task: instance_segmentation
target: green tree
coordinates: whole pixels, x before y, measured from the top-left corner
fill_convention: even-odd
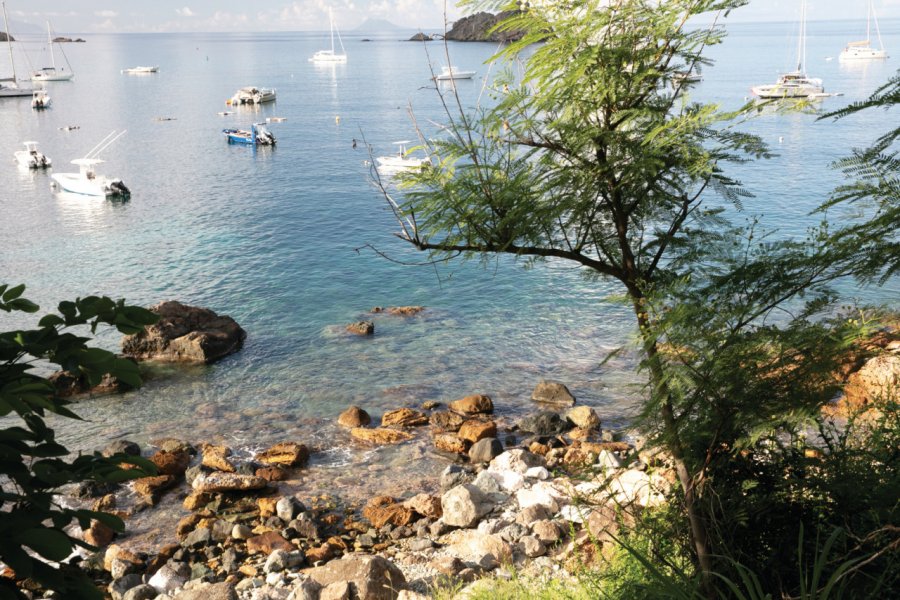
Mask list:
[[[58,591],[68,598],[103,598],[101,594],[82,571],[63,562],[77,546],[94,549],[79,537],[71,535],[66,528],[76,523],[85,530],[94,519],[119,531],[124,524],[115,516],[101,512],[62,507],[54,496],[61,485],[86,481],[118,482],[156,472],[149,461],[126,455],[102,457],[99,453],[69,457],[69,451],[56,440],[55,431],[44,421],[47,413],[75,419],[80,418],[67,407],[68,402],[57,396],[54,386],[43,374],[51,364],[84,378],[89,385],[96,385],[106,373],[126,384],[137,387],[141,382],[136,364],[105,350],[88,347],[89,338],[73,334],[70,329],[88,329],[92,335],[100,324],[112,325],[125,334],[137,333],[158,319],[152,312],[105,297],[90,296],[58,304],[58,314],[46,314],[35,328],[0,333],[0,417],[17,416],[22,423],[8,418],[0,432],[0,560],[15,572],[14,578],[0,577],[0,598],[22,598],[15,584],[30,579],[45,588]],[[34,313],[40,308],[22,296],[25,286],[0,285],[0,311]],[[125,470],[118,466],[124,461],[137,467]]]
[[[713,196],[739,207],[745,191],[724,172],[725,165],[766,156],[766,149],[757,137],[737,132],[733,126],[745,111],[723,112],[717,106],[689,101],[690,75],[707,63],[702,51],[724,38],[720,27],[691,28],[687,22],[702,15],[721,15],[744,3],[740,0],[673,0],[668,2],[578,0],[535,4],[498,25],[502,29],[526,31],[525,37],[501,50],[497,59],[524,62],[524,76],[518,80],[508,75],[496,85],[496,105],[470,113],[451,114],[448,137],[425,143],[436,167],[409,176],[401,203],[391,203],[403,228],[400,237],[436,259],[502,253],[533,260],[552,258],[573,261],[591,273],[619,282],[635,316],[649,380],[649,404],[659,416],[659,438],[674,459],[698,568],[708,583],[713,563],[708,524],[699,511],[697,490],[703,462],[693,456],[682,426],[692,416],[681,412],[661,351],[662,332],[655,308],[668,289],[701,267],[706,248],[720,243],[726,224],[721,208],[706,202]],[[490,9],[517,9],[517,3],[465,2]]]

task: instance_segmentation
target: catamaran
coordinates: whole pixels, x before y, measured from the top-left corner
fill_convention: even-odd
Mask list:
[[[1,2],[2,6],[9,56],[12,72],[12,77],[0,79],[0,97],[31,97],[33,93],[33,89],[19,87],[15,69],[15,64],[9,31],[8,21],[5,2]]]
[[[52,66],[43,68],[32,73],[31,78],[32,81],[66,81],[70,80],[74,77],[74,73],[63,50],[61,44],[59,48],[68,67],[68,71],[63,67],[57,67],[55,59],[55,54],[53,49],[54,43],[51,32],[50,24],[47,20],[47,27],[48,43],[50,50]]]
[[[798,49],[798,59],[797,70],[782,74],[774,84],[755,86],[751,88],[753,93],[764,99],[802,98],[819,95],[824,92],[822,79],[808,77],[804,69],[806,57],[806,0],[801,5],[801,13]]]
[[[319,50],[308,60],[312,62],[323,63],[346,62],[347,58],[339,31],[338,38],[341,50],[340,54],[335,53],[334,39],[335,31],[332,11],[329,10],[331,41],[331,50]]]
[[[880,33],[880,30],[872,1],[870,0],[868,4],[866,39],[861,41],[850,41],[839,56],[839,60],[843,61],[877,59],[884,59],[888,58],[887,52],[884,48]],[[874,20],[876,34],[878,38],[879,49],[871,47],[870,36],[871,24]]]

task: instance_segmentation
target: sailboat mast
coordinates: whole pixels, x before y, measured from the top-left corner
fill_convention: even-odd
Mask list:
[[[50,48],[51,56],[51,64],[55,72],[55,54],[54,54],[52,37],[49,20],[47,22],[48,40],[48,44]]]
[[[798,45],[798,62],[797,71],[802,74],[804,72],[803,67],[805,63],[806,45],[806,1],[804,0],[801,4],[801,18]]]
[[[7,12],[6,10],[5,1],[2,2],[2,7],[4,18],[4,22],[10,60],[11,65],[13,74],[13,82],[17,81],[15,70],[15,62],[14,60],[9,31],[8,22]]]
[[[334,33],[333,18],[333,14],[331,9],[329,9],[330,32],[331,44],[331,50],[333,55],[335,48],[334,43]]]

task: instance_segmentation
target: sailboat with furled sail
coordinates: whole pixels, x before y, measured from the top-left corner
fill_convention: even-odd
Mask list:
[[[49,21],[47,21],[47,32],[52,66],[46,67],[32,73],[31,78],[32,81],[66,81],[70,80],[74,77],[74,73],[63,50],[61,44],[59,49],[66,63],[68,70],[64,67],[57,67],[54,50],[54,41],[52,35]]]
[[[315,63],[342,63],[347,61],[347,57],[339,31],[338,38],[341,50],[340,54],[336,53],[334,42],[335,31],[333,15],[329,8],[330,31],[331,37],[331,50],[319,50],[308,60]]]
[[[872,0],[869,0],[868,5],[866,35],[866,39],[861,41],[850,41],[839,56],[839,60],[844,61],[876,59],[884,59],[888,58],[887,52],[884,48],[881,38],[880,31]],[[872,48],[870,39],[871,25],[874,20],[879,48]]]
[[[12,78],[0,78],[0,98],[5,97],[32,97],[33,89],[19,87],[15,70],[15,64],[10,36],[5,2],[1,2],[4,19],[6,38],[9,54],[9,58],[12,71]]]
[[[796,70],[781,75],[775,84],[762,85],[751,87],[752,92],[760,98],[767,99],[802,98],[815,97],[824,93],[824,87],[821,79],[809,77],[806,73],[804,67],[806,60],[806,0],[801,3],[801,13],[798,48],[798,60]]]

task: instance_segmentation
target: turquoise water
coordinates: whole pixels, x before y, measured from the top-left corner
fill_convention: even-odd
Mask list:
[[[310,442],[323,451],[316,463],[330,477],[349,462],[431,465],[427,444],[370,453],[333,428],[332,421],[348,405],[357,404],[374,413],[427,400],[449,401],[470,393],[489,393],[507,421],[529,408],[529,394],[540,378],[560,379],[612,426],[626,423],[638,391],[628,358],[598,366],[608,351],[628,341],[632,323],[627,310],[605,299],[616,288],[588,279],[570,264],[550,263],[527,270],[505,258],[430,267],[405,266],[380,257],[368,244],[402,262],[423,260],[392,235],[398,227],[370,180],[363,143],[353,150],[351,140],[366,138],[377,155],[392,152],[391,141],[416,137],[406,109],[409,103],[427,134],[436,133],[430,122],[444,122],[422,45],[381,38],[369,43],[345,34],[348,64],[316,66],[306,59],[327,44],[325,34],[89,35],[87,44],[69,44],[65,50],[77,74],[74,81],[51,84],[52,109],[34,114],[27,99],[0,102],[0,153],[9,159],[0,170],[0,234],[5,242],[0,258],[0,280],[28,283],[28,296],[46,308],[77,295],[105,294],[146,305],[173,298],[233,316],[249,333],[244,351],[212,366],[164,370],[135,393],[87,400],[77,407],[85,423],[57,423],[71,448],[95,448],[121,435],[141,442],[167,435],[246,447],[289,438]],[[786,235],[800,235],[811,221],[806,215],[842,179],[828,165],[892,125],[881,111],[832,124],[807,115],[763,114],[744,127],[762,134],[780,156],[743,167],[738,175],[756,196],[745,207]],[[735,27],[726,44],[711,51],[718,65],[705,71],[694,97],[739,107],[752,85],[771,82],[793,62],[792,23]],[[843,43],[858,36],[861,23],[810,23],[808,72],[825,80],[826,90],[846,94],[822,102],[827,110],[866,96],[895,72],[900,56],[900,22],[881,23],[886,46],[899,56],[887,61],[848,66],[836,61]],[[36,139],[61,173],[113,129],[128,129],[127,135],[104,154],[103,173],[121,177],[134,194],[128,203],[52,195],[48,173],[20,173],[10,159],[22,140]],[[477,103],[494,44],[449,44],[453,65],[479,70],[475,81],[458,83],[463,103]],[[272,126],[278,147],[257,150],[225,144],[221,128],[243,126],[271,115],[288,119]],[[279,100],[260,109],[225,106],[225,99],[245,85],[276,87]],[[367,314],[373,306],[426,305],[424,316],[409,319]],[[343,325],[363,318],[376,321],[374,339],[346,336]],[[142,76],[120,74],[121,68],[159,64],[160,73]],[[870,300],[896,298],[896,286],[862,294]],[[442,44],[429,44],[436,70],[445,62]],[[26,322],[2,314],[0,327],[20,326]],[[105,335],[100,342],[114,349],[119,336]]]

